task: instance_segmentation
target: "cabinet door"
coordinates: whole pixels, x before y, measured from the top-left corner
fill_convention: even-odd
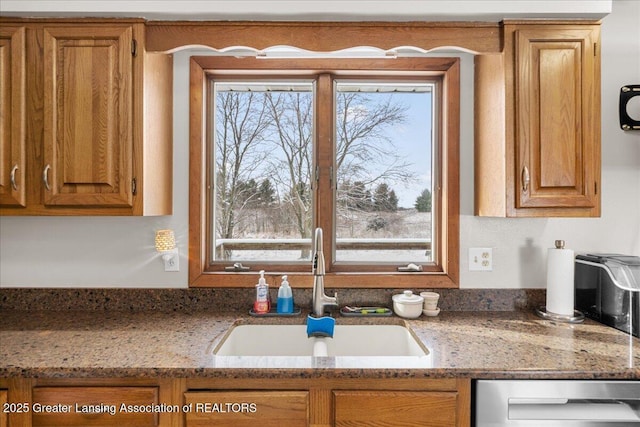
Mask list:
[[[132,83],[133,79],[132,30],[131,26],[78,25],[45,27],[44,32],[44,161],[42,176],[44,187],[44,205],[128,207],[132,205],[132,152],[133,142],[132,119]]]
[[[309,425],[309,393],[305,391],[222,391],[218,392],[185,392],[185,402],[189,409],[186,413],[186,427],[206,427],[210,426],[223,427],[305,427]]]
[[[334,391],[335,427],[401,427],[429,427],[458,426],[457,415],[458,395],[454,392],[389,391],[357,391]]]
[[[529,29],[517,30],[515,34],[516,134],[516,196],[516,208],[587,208],[599,212],[598,188],[600,157],[599,62],[596,46],[599,31],[595,28],[573,29],[554,28],[550,29]]]
[[[11,206],[25,206],[25,72],[25,27],[1,26],[0,31],[0,172],[0,205]]]

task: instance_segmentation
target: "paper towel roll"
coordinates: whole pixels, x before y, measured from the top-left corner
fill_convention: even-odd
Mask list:
[[[547,279],[546,310],[551,313],[566,316],[574,316],[574,252],[569,249],[564,249],[564,241],[556,241],[556,248],[552,248],[548,249],[547,267]]]

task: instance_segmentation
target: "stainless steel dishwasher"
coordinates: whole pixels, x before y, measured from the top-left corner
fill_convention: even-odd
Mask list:
[[[474,382],[474,418],[476,427],[519,427],[523,426],[532,427],[616,427],[640,425],[640,381],[614,381],[546,380],[479,380]]]

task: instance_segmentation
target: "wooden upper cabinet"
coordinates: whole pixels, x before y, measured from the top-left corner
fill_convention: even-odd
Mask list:
[[[133,41],[131,26],[86,28],[62,27],[44,28],[44,167],[43,172],[44,190],[44,203],[48,205],[91,206],[132,206],[132,152],[133,148],[132,107],[133,58],[131,48]]]
[[[36,20],[4,19],[0,30],[2,70],[2,159],[0,173],[0,215],[167,215],[172,213],[172,165],[173,62],[171,54],[146,52],[145,47],[145,23],[140,20]],[[24,74],[24,56],[29,67],[26,77],[20,77],[20,63]],[[12,28],[20,25],[23,32],[11,33]],[[9,77],[3,70],[9,67],[13,70]],[[10,179],[16,163],[15,179]],[[15,186],[24,193],[16,194]]]
[[[485,110],[475,115],[483,120],[476,122],[476,214],[490,216],[515,216],[563,217],[600,216],[600,79],[599,24],[529,24],[519,23],[505,25],[505,50],[503,58],[483,58],[476,61],[476,82],[490,83],[500,79],[504,89],[503,100],[481,88],[476,88],[476,107]],[[504,114],[494,111],[501,102]]]
[[[575,29],[571,28],[553,31],[536,29],[516,30],[516,66],[515,70],[516,88],[516,137],[519,192],[516,208],[583,208],[590,213],[599,210],[598,184],[599,178],[596,168],[599,164],[600,148],[599,119],[600,84],[596,75],[598,30],[594,29]]]
[[[0,112],[0,175],[0,205],[24,207],[26,202],[25,181],[25,76],[26,53],[25,48],[25,28],[21,26],[4,26],[0,26]]]

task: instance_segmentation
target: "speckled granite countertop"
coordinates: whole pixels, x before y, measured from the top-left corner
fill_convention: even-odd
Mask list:
[[[405,322],[430,351],[428,366],[386,366],[377,362],[375,358],[364,358],[354,366],[338,366],[332,358],[263,358],[257,362],[238,359],[216,361],[211,352],[228,330],[236,323],[304,323],[304,316],[289,318],[256,318],[236,313],[182,313],[98,311],[23,311],[1,310],[0,315],[0,377],[188,377],[218,377],[229,378],[278,376],[282,378],[319,377],[422,377],[515,378],[640,379],[640,340],[589,320],[577,325],[556,324],[539,318],[529,311],[487,312],[443,312],[436,318],[422,318]],[[365,320],[371,322],[405,324],[404,320],[395,317]],[[338,323],[363,323],[365,319],[339,318]]]

